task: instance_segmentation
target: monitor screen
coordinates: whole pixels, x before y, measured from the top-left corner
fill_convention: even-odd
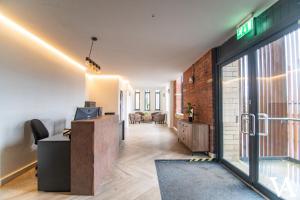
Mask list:
[[[81,120],[92,119],[96,118],[102,114],[101,109],[100,107],[91,107],[93,108],[79,107],[81,108],[77,108],[74,120]]]

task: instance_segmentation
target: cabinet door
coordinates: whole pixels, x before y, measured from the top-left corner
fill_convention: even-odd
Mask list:
[[[185,135],[185,139],[184,144],[190,149],[192,149],[192,132],[193,128],[192,124],[185,123],[184,125]]]
[[[186,132],[185,126],[183,122],[181,127],[182,131],[180,136],[180,140],[185,144]]]
[[[177,136],[180,140],[182,133],[183,130],[181,121],[178,121],[177,124]]]
[[[193,136],[193,125],[190,124],[188,128],[187,137],[188,138],[187,141],[187,145],[190,149],[191,150],[192,150]]]
[[[206,152],[209,151],[209,126],[204,124],[198,124],[200,125],[195,125],[193,130],[192,145],[192,151]]]

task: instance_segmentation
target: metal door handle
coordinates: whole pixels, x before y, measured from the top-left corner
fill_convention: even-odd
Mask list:
[[[244,134],[249,134],[251,136],[255,136],[255,115],[251,113],[242,113],[241,116],[241,133]],[[251,122],[251,130],[249,126],[248,129],[247,131],[247,127],[244,126],[245,122],[248,122],[246,121]],[[247,124],[249,125],[249,123]],[[246,127],[246,131],[245,129]]]
[[[253,119],[249,120],[252,122],[252,128],[253,129],[249,130],[249,135],[251,136],[255,136],[255,131],[256,133],[255,127],[256,129],[255,122],[256,124],[255,119],[255,115],[251,113],[248,115]]]
[[[260,120],[264,120],[264,127],[265,131],[263,132],[259,132],[259,135],[262,136],[268,136],[268,132],[269,130],[268,125],[268,121],[269,119],[268,114],[264,113],[258,113],[258,119]]]
[[[244,128],[248,128],[244,126],[245,123],[243,122],[249,121],[249,114],[247,113],[242,113],[241,116],[240,127],[241,125],[240,129],[241,127],[241,133],[244,134],[248,134],[250,133],[246,130],[248,129],[244,130],[246,129]]]

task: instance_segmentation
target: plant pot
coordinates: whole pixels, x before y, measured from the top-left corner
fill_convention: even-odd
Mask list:
[[[188,121],[191,122],[193,122],[193,117],[188,117]]]

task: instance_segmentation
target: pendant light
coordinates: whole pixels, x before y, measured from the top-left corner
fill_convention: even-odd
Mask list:
[[[99,73],[101,69],[100,65],[99,65],[94,61],[91,59],[91,55],[93,48],[94,41],[95,43],[98,40],[97,37],[91,37],[91,45],[89,53],[89,55],[85,58],[86,64],[87,67],[90,72]]]

